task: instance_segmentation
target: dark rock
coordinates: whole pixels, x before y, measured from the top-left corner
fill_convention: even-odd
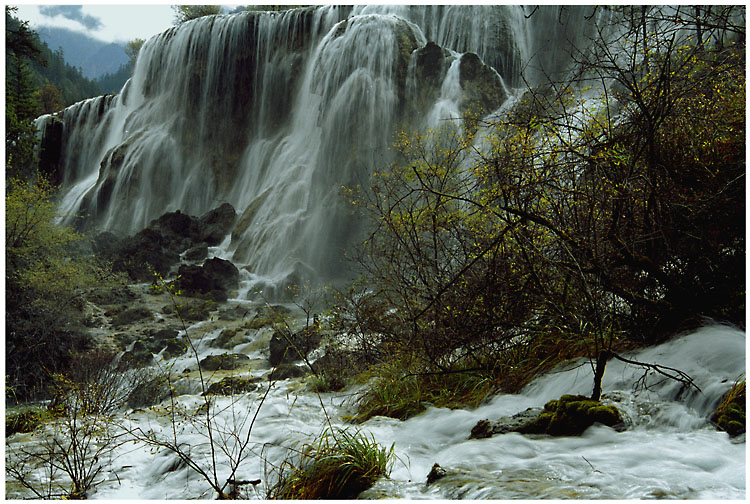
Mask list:
[[[300,377],[308,374],[309,370],[300,366],[297,366],[293,364],[280,364],[270,373],[269,378],[275,381],[287,379]]]
[[[252,319],[246,323],[244,327],[251,329],[258,329],[271,326],[275,324],[282,323],[291,312],[289,309],[281,305],[266,305],[256,310],[256,313]]]
[[[414,78],[417,85],[412,89],[417,93],[412,98],[415,113],[426,113],[439,97],[443,81],[451,62],[455,59],[449,51],[430,41],[423,47],[414,50]]]
[[[498,74],[490,67],[484,64],[476,53],[465,53],[462,57],[459,65],[460,77],[460,84],[463,91],[462,112],[469,110],[476,113],[487,114],[497,109],[508,97]]]
[[[132,368],[141,368],[150,365],[153,361],[153,355],[142,341],[139,340],[134,342],[131,349],[124,352],[121,357],[117,369],[121,371]]]
[[[153,406],[170,397],[171,390],[169,382],[165,377],[160,376],[153,379],[142,382],[137,385],[129,395],[127,399],[127,406],[130,408],[140,408]]]
[[[238,288],[239,284],[239,270],[229,261],[218,258],[206,260],[203,266],[189,265],[180,265],[178,272],[180,276],[178,283],[179,287],[186,295],[205,294],[211,294],[212,299],[217,299],[221,301],[227,301],[226,291]]]
[[[95,236],[92,241],[92,249],[94,253],[104,258],[110,259],[114,257],[118,250],[122,245],[121,240],[118,236],[111,232],[107,232],[105,231]]]
[[[146,343],[147,347],[154,353],[158,353],[164,348],[163,358],[171,358],[175,356],[180,355],[185,352],[187,346],[183,339],[178,337],[178,330],[170,328],[165,328],[152,333],[150,337],[150,341]]]
[[[105,287],[99,288],[94,288],[86,294],[86,298],[91,302],[97,305],[113,305],[117,304],[130,303],[137,296],[126,286],[109,288]]]
[[[233,307],[224,309],[219,312],[219,319],[222,320],[232,321],[245,319],[248,315],[250,310],[246,306],[238,305]]]
[[[63,180],[62,164],[61,156],[63,145],[63,121],[56,115],[51,115],[42,125],[43,130],[41,137],[38,166],[40,172],[46,175],[54,185],[60,185]]]
[[[165,213],[160,217],[151,221],[148,227],[130,237],[117,240],[114,235],[104,234],[97,238],[93,248],[113,261],[113,270],[127,272],[132,279],[138,281],[148,281],[153,279],[153,271],[162,275],[168,274],[173,265],[179,263],[179,254],[189,249],[191,260],[198,260],[206,256],[203,252],[205,247],[218,244],[229,232],[236,218],[236,213],[230,205],[226,203],[197,219],[179,211]],[[114,166],[119,150],[111,153],[110,166]],[[102,189],[99,194],[106,192]]]
[[[229,261],[218,258],[213,258],[205,261],[203,267],[204,271],[209,277],[213,279],[218,290],[233,290],[239,288],[239,270]]]
[[[233,370],[238,368],[245,362],[249,361],[250,359],[247,355],[241,354],[223,354],[221,355],[215,355],[209,356],[200,361],[200,368],[207,371],[226,370]]]
[[[478,422],[472,429],[469,439],[483,439],[491,437],[493,433],[492,425],[488,419],[483,419]]]
[[[197,321],[208,320],[210,316],[210,311],[216,310],[216,302],[212,300],[198,299],[178,305],[179,315],[183,320],[190,321]]]
[[[114,315],[111,322],[113,326],[117,327],[130,324],[141,320],[148,319],[152,317],[151,311],[143,307],[138,307],[125,310]]]
[[[438,464],[436,462],[432,467],[427,477],[426,484],[428,486],[440,479],[445,477],[447,475],[447,471]]]
[[[183,256],[184,259],[190,261],[198,261],[202,260],[206,258],[208,254],[208,245],[204,242],[191,248],[186,251]]]
[[[188,349],[188,345],[182,337],[177,339],[167,341],[162,354],[163,358],[167,359],[171,359],[175,357],[179,356],[185,353]]]
[[[179,261],[179,254],[169,248],[169,241],[157,230],[146,228],[133,236],[122,240],[113,260],[113,270],[126,272],[134,281],[153,281],[153,272],[165,275],[169,272],[170,268]]]
[[[215,340],[211,342],[211,346],[226,349],[231,349],[245,341],[246,335],[238,329],[224,329]]]
[[[269,344],[269,361],[273,367],[283,363],[290,363],[307,356],[308,353],[319,346],[321,339],[320,335],[316,329],[308,328],[294,334],[290,334],[286,332],[278,331],[274,333]]]
[[[184,264],[179,267],[178,272],[179,278],[178,282],[180,290],[189,295],[191,293],[205,293],[214,290],[216,285],[214,281],[201,266],[193,265],[186,265]]]
[[[198,232],[198,226],[194,218],[177,210],[178,211],[165,213],[157,219],[153,220],[147,228],[161,233],[167,241],[172,242],[168,247],[174,250],[180,249],[184,250],[189,244],[194,243]]]
[[[262,380],[256,377],[251,378],[237,377],[224,377],[221,381],[211,384],[208,389],[203,395],[229,395],[240,394],[253,391],[259,386],[256,384]]]
[[[199,240],[205,242],[211,246],[219,245],[222,241],[230,232],[237,217],[235,209],[227,202],[214,209],[200,217],[197,222],[197,236]]]

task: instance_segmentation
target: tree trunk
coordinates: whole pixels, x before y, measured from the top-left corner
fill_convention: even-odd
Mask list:
[[[601,386],[607,360],[611,357],[610,352],[606,350],[602,350],[597,357],[595,370],[594,381],[594,386],[591,399],[599,402],[602,391]]]

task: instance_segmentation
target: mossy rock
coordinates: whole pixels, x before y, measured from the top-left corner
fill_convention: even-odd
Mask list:
[[[595,423],[599,423],[612,427],[623,422],[619,411],[615,406],[605,405],[584,396],[576,395],[563,395],[560,399],[551,401],[545,404],[544,410],[534,422],[525,427],[522,433],[548,434],[554,436],[580,435],[589,427]]]
[[[114,315],[112,319],[112,326],[122,326],[153,317],[151,311],[143,307],[138,307],[124,310]]]
[[[237,369],[243,362],[247,362],[251,359],[247,355],[241,354],[223,354],[221,355],[215,355],[209,356],[200,361],[200,368],[206,371],[229,370]]]
[[[226,349],[231,349],[245,341],[246,335],[237,328],[226,328],[211,342],[211,346]]]
[[[265,306],[257,310],[254,317],[244,325],[245,328],[255,330],[272,326],[276,324],[284,322],[291,311],[285,307],[280,305],[276,305],[274,306]]]
[[[209,319],[211,311],[216,310],[217,306],[216,302],[212,300],[193,300],[195,301],[178,304],[177,308],[181,317],[187,321],[200,321]]]
[[[711,421],[722,430],[726,431],[732,438],[746,432],[746,403],[745,380],[736,383],[732,389],[723,397],[722,401],[712,416]]]
[[[257,383],[262,379],[255,377],[251,378],[235,377],[224,377],[221,381],[211,384],[208,389],[203,395],[222,395],[226,396],[254,391],[258,387]]]

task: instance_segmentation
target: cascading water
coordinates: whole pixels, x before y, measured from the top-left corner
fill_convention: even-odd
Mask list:
[[[528,8],[508,6],[377,6],[300,8],[278,13],[252,13],[201,18],[170,29],[143,44],[133,76],[119,95],[88,100],[56,115],[63,123],[62,153],[58,162],[64,192],[60,210],[69,222],[85,215],[85,225],[118,233],[134,233],[165,212],[177,210],[197,216],[228,201],[239,215],[231,236],[216,253],[246,268],[243,295],[253,286],[280,287],[305,280],[332,280],[346,274],[342,260],[346,247],[358,238],[360,226],[339,197],[340,187],[366,184],[372,171],[390,162],[389,147],[396,129],[430,127],[450,116],[458,118],[466,106],[459,66],[462,52],[475,51],[498,71],[489,76],[499,90],[520,84],[522,68],[527,80],[536,81],[539,75],[558,73],[567,60],[548,53],[549,35],[559,38],[553,46],[560,49],[583,20],[585,9],[567,8],[564,21],[553,7],[527,19]],[[499,91],[486,113],[500,105],[507,92]],[[427,40],[434,40],[445,54],[428,51]],[[47,117],[39,121],[42,128],[54,118]]]

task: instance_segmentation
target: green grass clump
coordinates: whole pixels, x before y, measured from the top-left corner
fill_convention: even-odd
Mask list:
[[[11,413],[6,413],[5,417],[6,437],[18,433],[27,433],[32,432],[41,424],[54,418],[53,412],[45,409],[39,409],[35,408]]]
[[[725,431],[731,436],[736,436],[746,431],[746,401],[745,380],[743,379],[736,383],[733,387],[724,397],[719,406],[711,417],[711,421]]]
[[[435,372],[409,373],[406,368],[399,363],[393,363],[380,366],[369,371],[377,377],[358,398],[356,402],[357,414],[350,419],[356,422],[363,422],[375,416],[384,416],[404,420],[423,412],[428,404],[438,407],[456,408],[475,407],[489,395],[496,391],[495,383],[481,374],[462,372]]]
[[[285,461],[277,470],[279,477],[278,482],[269,489],[267,497],[271,499],[352,499],[373,485],[378,478],[388,476],[392,467],[394,446],[389,449],[381,448],[373,438],[359,432],[331,427],[325,430],[321,436],[312,443],[304,445],[293,458]]]

